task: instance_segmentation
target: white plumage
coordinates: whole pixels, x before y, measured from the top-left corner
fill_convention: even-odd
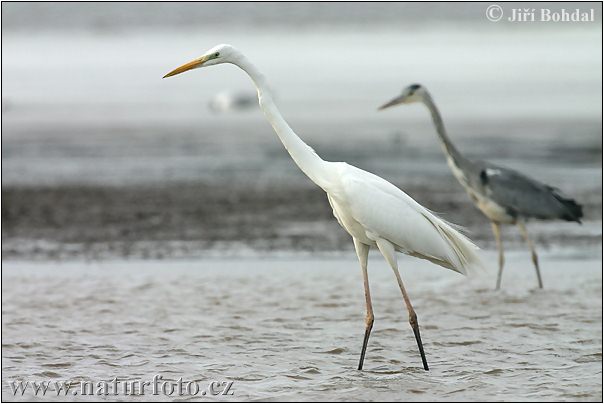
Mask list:
[[[425,259],[463,274],[481,265],[476,253],[477,247],[451,225],[436,216],[391,183],[375,175],[345,163],[324,161],[294,133],[282,116],[274,102],[266,79],[244,55],[230,45],[220,45],[213,48],[200,57],[170,72],[165,77],[169,77],[191,69],[223,63],[231,63],[241,68],[250,76],[257,88],[259,103],[267,119],[296,164],[311,180],[326,192],[335,216],[340,224],[352,237],[363,274],[367,310],[365,334],[358,369],[362,369],[368,340],[374,322],[367,271],[367,260],[370,247],[377,247],[393,270],[400,288],[409,313],[409,320],[414,332],[425,370],[428,370],[416,315],[399,273],[395,252],[399,251],[409,255]]]
[[[326,190],[330,202],[334,210],[334,215],[340,224],[351,236],[368,245],[375,246],[378,239],[383,239],[393,244],[397,251],[410,255],[429,260],[444,267],[466,274],[481,266],[480,260],[476,252],[478,248],[450,224],[435,215],[394,185],[378,176],[345,163],[331,163],[334,170],[333,178],[337,179]]]

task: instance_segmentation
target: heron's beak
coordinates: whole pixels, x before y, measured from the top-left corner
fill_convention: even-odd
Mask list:
[[[184,72],[193,69],[200,67],[207,61],[211,58],[208,56],[203,56],[199,58],[198,58],[179,67],[166,74],[166,75],[162,77],[165,78],[173,76]]]
[[[405,102],[406,98],[408,98],[404,95],[401,95],[401,96],[395,98],[383,105],[378,108],[378,110],[382,110],[399,104]]]

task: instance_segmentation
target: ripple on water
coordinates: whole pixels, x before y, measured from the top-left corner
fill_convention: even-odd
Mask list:
[[[58,378],[62,376],[62,374],[56,372],[50,371],[45,371],[43,372],[35,373],[34,376],[45,378]]]
[[[42,364],[43,367],[56,368],[69,368],[73,366],[73,364],[71,363],[64,362],[62,363],[48,363]]]
[[[388,271],[375,271],[371,277],[376,325],[369,341],[364,371],[356,371],[364,328],[364,298],[359,274],[350,275],[356,259],[303,262],[246,262],[245,271],[237,272],[237,262],[162,262],[162,270],[140,272],[140,262],[113,267],[112,263],[99,264],[104,271],[64,271],[60,265],[44,271],[11,270],[10,265],[3,265],[3,281],[16,287],[3,290],[2,302],[9,301],[13,309],[3,311],[2,378],[33,377],[44,379],[110,380],[113,376],[145,378],[158,374],[169,380],[233,380],[238,400],[425,400],[493,400],[498,401],[599,400],[602,395],[602,373],[601,298],[596,287],[574,294],[563,293],[574,280],[601,282],[600,262],[584,262],[587,269],[557,281],[570,264],[545,258],[543,262],[548,268],[550,293],[523,292],[521,280],[515,281],[520,292],[494,293],[490,282],[460,281],[451,273],[451,280],[443,279],[438,293],[433,290],[432,271],[428,267],[408,272],[409,288],[413,291],[430,371],[423,370],[413,335],[409,328],[399,292]],[[82,304],[83,290],[98,290],[99,285],[104,285],[95,304]],[[229,281],[203,288],[203,293],[195,286],[225,274],[228,270]],[[260,279],[266,286],[255,291],[254,279]],[[20,294],[19,284],[36,292]],[[125,300],[138,310],[123,310]],[[60,300],[63,308],[46,302],[54,299]],[[307,273],[316,275],[312,285]],[[28,325],[14,326],[19,319]],[[46,328],[52,321],[60,327]],[[60,285],[61,294],[52,290]],[[178,400],[187,401],[195,398],[183,397]]]
[[[603,356],[601,352],[600,353],[596,353],[592,354],[584,355],[580,357],[575,359],[575,362],[580,363],[598,362],[601,363],[603,359]]]

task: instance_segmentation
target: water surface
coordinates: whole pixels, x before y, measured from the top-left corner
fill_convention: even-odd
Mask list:
[[[25,379],[44,380],[110,380],[114,378],[150,380],[157,373],[170,380],[232,380],[235,398],[245,400],[411,400],[602,401],[602,297],[601,251],[597,251],[541,254],[546,290],[535,290],[536,280],[527,253],[508,253],[508,268],[504,276],[504,291],[494,292],[492,275],[470,279],[414,259],[400,258],[402,274],[417,312],[431,371],[424,372],[394,275],[379,256],[370,256],[370,276],[376,320],[362,373],[356,369],[364,327],[364,301],[361,274],[353,254],[330,258],[293,258],[184,261],[120,261],[53,263],[4,262],[2,278],[3,376],[2,399],[14,400],[5,381]],[[163,396],[144,396],[152,401]],[[183,401],[199,397],[180,397]]]

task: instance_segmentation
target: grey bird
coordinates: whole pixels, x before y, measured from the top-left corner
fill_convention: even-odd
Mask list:
[[[528,234],[525,223],[528,219],[574,221],[580,223],[583,215],[582,206],[573,200],[565,196],[557,189],[526,176],[516,171],[479,160],[472,160],[463,156],[451,142],[446,132],[440,113],[426,88],[418,84],[412,84],[404,89],[402,94],[380,107],[381,110],[400,104],[423,103],[430,112],[448,164],[453,174],[463,187],[477,207],[491,222],[499,253],[499,268],[496,289],[500,288],[504,262],[504,255],[500,232],[501,224],[516,224],[530,249],[537,276],[539,288],[543,288],[537,255],[535,247]]]

